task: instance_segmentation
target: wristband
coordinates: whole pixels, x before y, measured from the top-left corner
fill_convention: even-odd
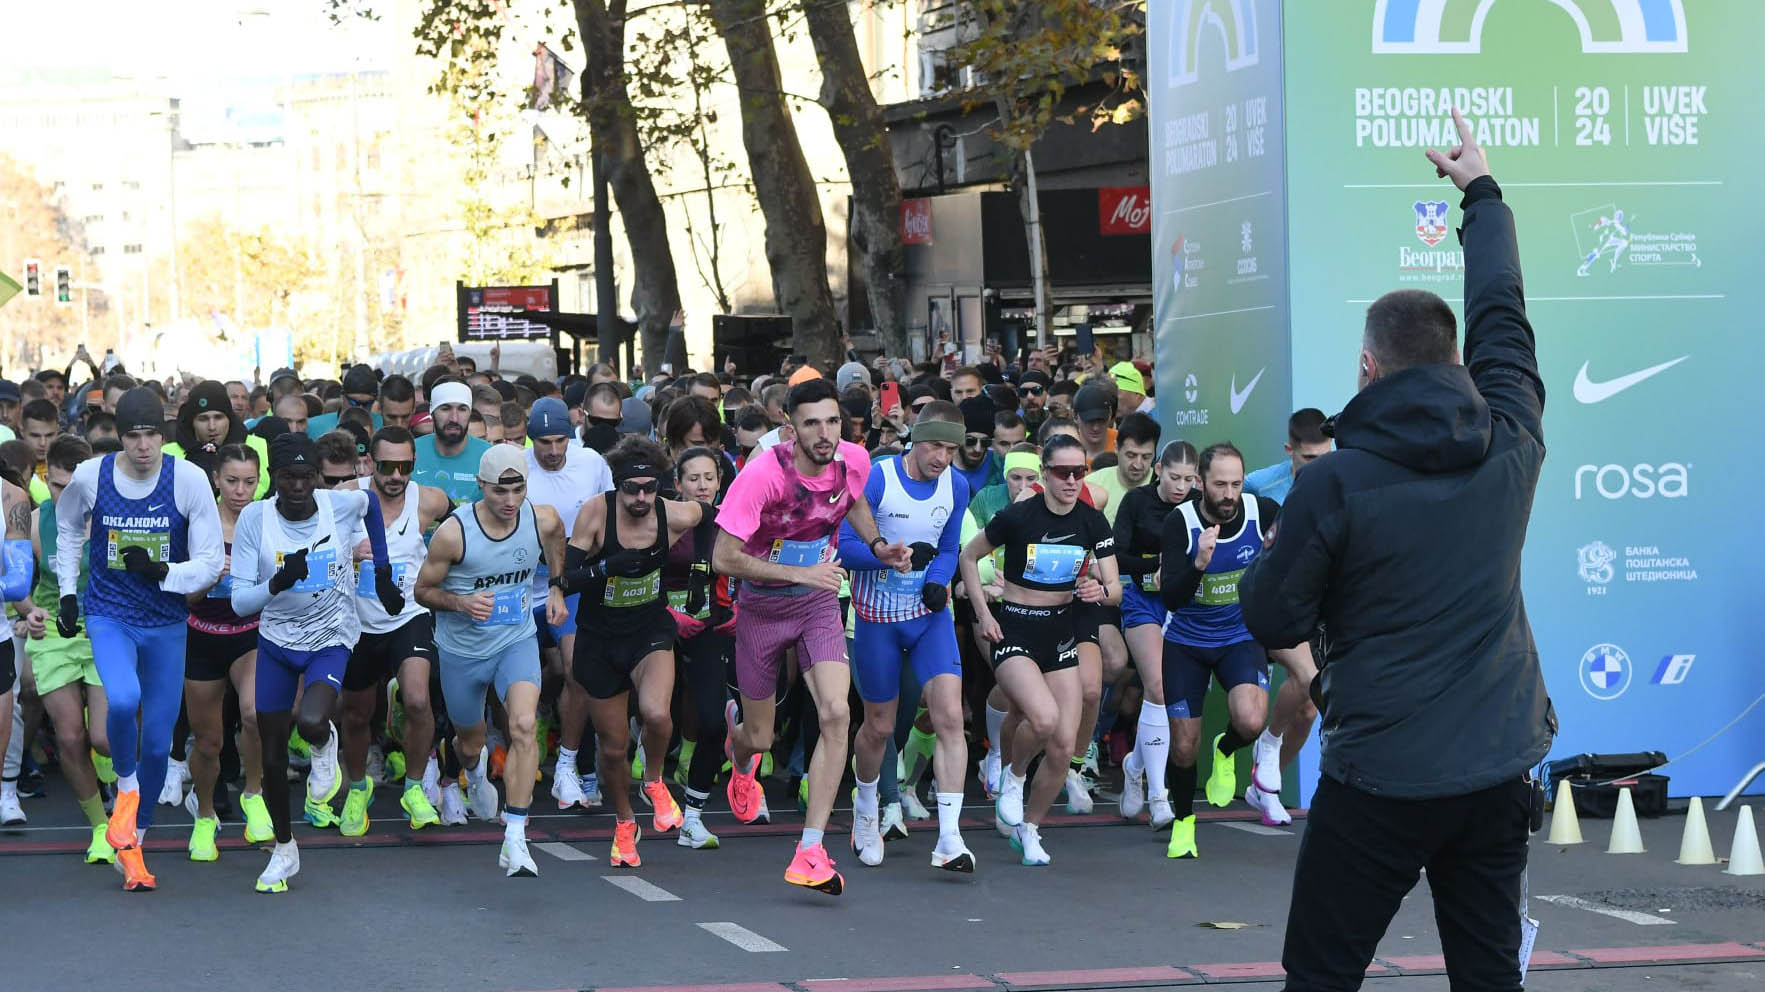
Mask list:
[[[867,549],[874,553],[876,545],[880,542],[886,543],[886,538],[880,535],[867,542]]]

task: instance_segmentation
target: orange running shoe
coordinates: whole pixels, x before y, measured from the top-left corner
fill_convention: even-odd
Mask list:
[[[763,791],[755,776],[761,757],[757,754],[752,757],[748,770],[733,769],[726,790],[731,811],[741,823],[752,823],[757,819],[764,801]]]
[[[820,843],[806,847],[799,844],[794,857],[784,876],[786,881],[792,884],[814,889],[829,895],[840,895],[843,891],[843,878],[834,868],[834,862]]]
[[[505,745],[498,744],[491,750],[488,778],[493,779],[502,779],[507,756],[507,749]]]
[[[637,867],[641,866],[641,860],[637,852],[637,842],[642,832],[636,820],[615,823],[615,835],[609,860],[612,866],[622,866]]]
[[[652,825],[655,832],[662,833],[681,825],[684,819],[682,812],[664,782],[659,779],[643,783],[642,788],[643,798],[653,811]]]
[[[113,811],[109,819],[106,834],[106,841],[118,851],[139,846],[136,827],[140,798],[139,790],[118,791],[114,801]]]
[[[142,850],[137,846],[132,846],[118,850],[115,865],[118,871],[124,875],[123,888],[125,892],[144,892],[153,891],[156,887],[156,878],[146,870]]]

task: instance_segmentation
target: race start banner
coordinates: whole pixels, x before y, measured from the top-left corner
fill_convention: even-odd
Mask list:
[[[1758,334],[1765,284],[1757,275],[1751,166],[1765,154],[1765,137],[1744,115],[1760,85],[1751,50],[1765,25],[1765,5],[1677,0],[1178,0],[1149,5],[1148,65],[1160,413],[1167,435],[1204,443],[1232,438],[1260,465],[1278,456],[1286,407],[1316,406],[1333,415],[1352,396],[1364,311],[1380,294],[1403,287],[1436,291],[1463,317],[1459,191],[1435,177],[1422,152],[1455,144],[1450,108],[1464,110],[1516,217],[1529,306],[1546,392],[1546,460],[1537,490],[1523,569],[1527,609],[1562,730],[1552,753],[1665,751],[1673,795],[1722,794],[1765,753],[1765,668],[1752,657],[1765,636],[1765,614],[1750,602],[1765,583],[1765,560],[1749,507],[1765,484],[1765,461],[1751,455],[1765,351]],[[1267,204],[1280,212],[1252,229],[1257,268],[1276,278],[1247,291],[1223,211]],[[1249,155],[1246,102],[1265,129],[1258,142],[1273,163]],[[1300,773],[1305,801],[1315,786],[1315,741]],[[1251,397],[1245,377],[1267,368]]]

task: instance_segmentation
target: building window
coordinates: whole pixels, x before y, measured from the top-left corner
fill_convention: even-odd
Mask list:
[[[123,245],[123,253],[126,255],[137,255],[142,253],[143,247],[140,243],[131,243]]]
[[[100,182],[91,183],[91,191],[94,193],[100,193],[104,191],[104,184]]]
[[[89,255],[95,257],[102,256],[105,252],[105,247],[102,245],[96,245],[90,248]]]
[[[82,217],[82,223],[86,225],[96,225],[103,222],[103,216],[95,214]]]
[[[141,182],[134,180],[125,180],[122,184],[123,191],[132,192],[138,192],[141,188]]]

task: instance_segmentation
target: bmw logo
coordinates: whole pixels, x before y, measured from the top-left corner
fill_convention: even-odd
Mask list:
[[[1616,699],[1626,691],[1632,679],[1632,661],[1623,649],[1611,643],[1602,643],[1589,648],[1581,657],[1578,668],[1581,685],[1586,692],[1595,699],[1606,701]]]

